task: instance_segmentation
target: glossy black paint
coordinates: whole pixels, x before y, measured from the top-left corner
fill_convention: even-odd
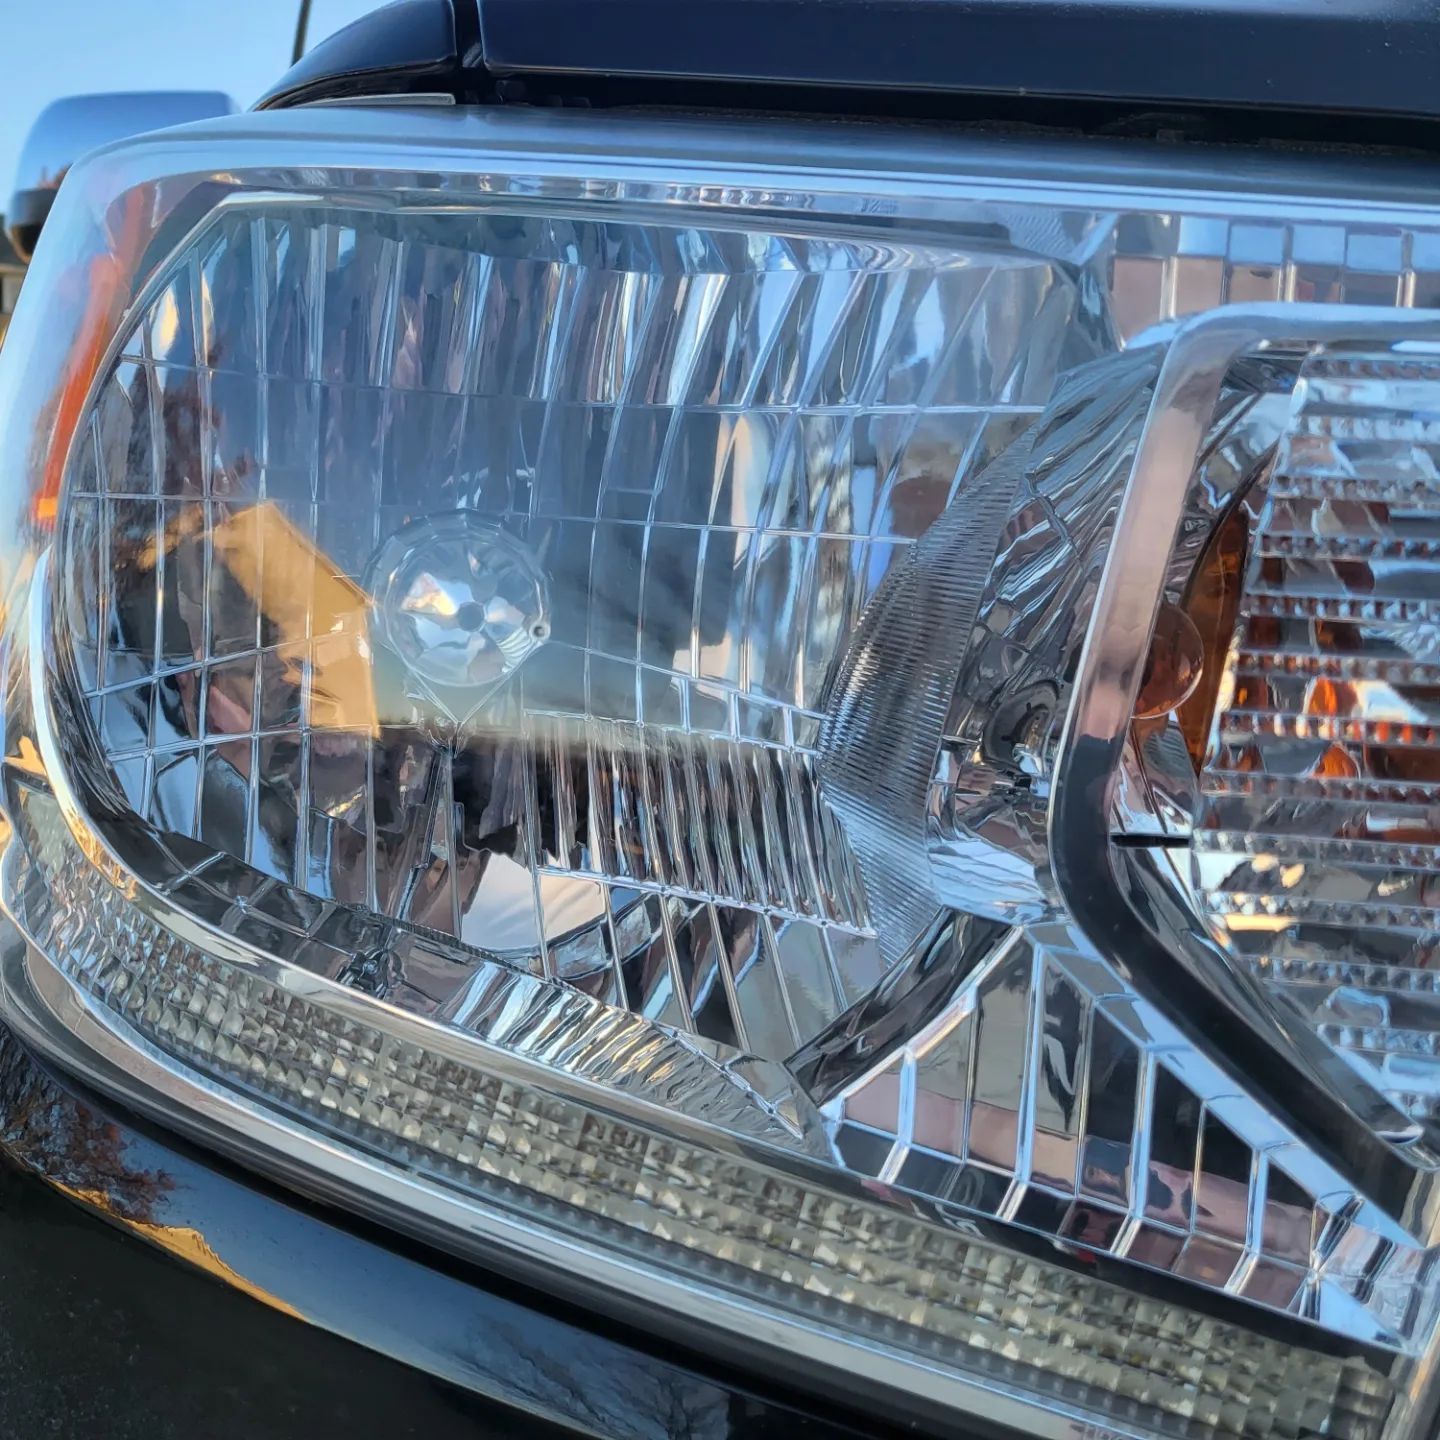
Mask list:
[[[604,74],[852,89],[1088,98],[1173,105],[1211,105],[1440,116],[1440,7],[1430,0],[1067,0],[701,0],[479,0],[485,66],[494,74]]]
[[[457,95],[466,87],[457,32],[456,12],[449,0],[406,0],[376,10],[320,42],[300,60],[255,104],[257,109],[275,108],[327,99],[358,98],[377,95]]]
[[[244,1179],[219,1160],[149,1128],[44,1069],[6,1029],[0,1028],[0,1435],[23,1437],[84,1435],[96,1440],[205,1436],[205,1440],[298,1440],[334,1434],[353,1440],[574,1436],[783,1440],[857,1440],[850,1426],[643,1344],[614,1327],[601,1331],[533,1295]]]
[[[261,99],[257,109],[405,94],[462,103],[708,110],[895,117],[1182,140],[1300,143],[1440,151],[1440,0],[1008,0],[476,0],[404,0],[373,13],[314,48]]]

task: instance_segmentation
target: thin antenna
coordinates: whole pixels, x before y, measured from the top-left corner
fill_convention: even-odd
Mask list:
[[[298,62],[305,54],[308,26],[312,4],[312,0],[300,0],[291,61],[292,65]]]

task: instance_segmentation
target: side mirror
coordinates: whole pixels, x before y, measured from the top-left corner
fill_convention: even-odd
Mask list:
[[[78,95],[55,100],[43,110],[32,125],[23,148],[7,217],[8,233],[21,258],[28,261],[66,171],[81,155],[106,143],[150,131],[234,112],[238,106],[222,92],[175,91]]]
[[[25,266],[0,228],[0,341],[3,341],[19,292],[21,282],[25,273]]]

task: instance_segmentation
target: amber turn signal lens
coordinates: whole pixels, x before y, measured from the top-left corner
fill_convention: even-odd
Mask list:
[[[1140,719],[1157,718],[1178,708],[1193,694],[1205,675],[1205,649],[1201,634],[1189,616],[1179,606],[1166,602],[1157,615],[1150,651],[1135,708],[1135,718]]]
[[[1253,488],[1242,501],[1234,506],[1212,534],[1189,581],[1177,611],[1189,621],[1199,647],[1199,674],[1176,708],[1177,719],[1192,763],[1198,773],[1204,761],[1217,709],[1226,656],[1232,640],[1241,597],[1253,515]],[[1164,638],[1158,625],[1150,663]],[[1159,713],[1136,708],[1139,715]]]

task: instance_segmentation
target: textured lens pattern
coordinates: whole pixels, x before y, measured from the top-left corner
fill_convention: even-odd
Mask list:
[[[1293,205],[1240,218],[1198,213],[1124,214],[1099,221],[1110,231],[1107,247],[1109,312],[1119,333],[1128,340],[1158,323],[1228,303],[1307,302],[1426,308],[1440,306],[1440,231],[1433,222],[1399,223],[1392,217],[1371,216],[1353,223],[1296,215]]]
[[[420,1045],[328,1009],[322,991],[302,995],[194,948],[158,927],[81,854],[49,800],[35,795],[25,807],[29,868],[12,896],[28,933],[94,1000],[134,1031],[222,1083],[263,1098],[347,1147],[369,1151],[437,1186],[471,1191],[639,1251],[648,1259],[751,1294],[760,1282],[770,1303],[874,1333],[875,1343],[918,1350],[928,1361],[1097,1411],[1120,1400],[1134,1424],[1196,1440],[1296,1440],[1305,1435],[1377,1436],[1394,1399],[1386,1382],[1362,1364],[1300,1349],[990,1244],[959,1228],[810,1186],[769,1168],[613,1119],[526,1083],[438,1057]]]
[[[132,810],[162,831],[198,839],[289,885],[439,931],[667,1023],[765,1056],[786,1056],[871,989],[884,969],[848,847],[816,784],[816,744],[826,687],[867,600],[974,472],[1031,418],[1049,390],[1078,297],[1055,265],[1041,258],[731,232],[473,214],[465,219],[250,211],[217,220],[154,299],[105,384],[67,480],[65,554],[75,667],[107,763]],[[499,529],[549,586],[543,642],[485,692],[441,691],[413,636],[395,653],[372,617],[366,575],[400,533],[410,538],[400,566],[419,575],[458,511]]]
[[[1030,943],[1018,938],[969,979],[958,1002],[826,1105],[847,1165],[907,1190],[1245,1298],[1260,1306],[1332,1324],[1342,1314],[1351,1332],[1382,1344],[1410,1345],[1430,1324],[1429,1252],[1274,1124],[1263,1124],[1212,1064],[1184,1051],[1173,1028],[1149,1008],[1107,993],[1110,979],[1056,932]]]
[[[1302,372],[1294,414],[1255,526],[1235,637],[1202,784],[1205,799],[1193,841],[1197,884],[1218,929],[1267,986],[1409,1114],[1426,1120],[1440,1117],[1440,637],[1440,364],[1430,357],[1336,352],[1311,359]]]
[[[1158,356],[1145,348],[1076,369],[1063,379],[1044,417],[1005,458],[1023,470],[959,688],[959,725],[941,758],[955,767],[932,808],[932,871],[950,904],[1006,918],[1031,910],[1030,945],[1014,940],[1007,955],[950,963],[956,996],[938,1017],[921,1012],[862,1074],[820,1090],[848,1168],[1273,1308],[1314,1318],[1376,1342],[1412,1347],[1432,1323],[1431,1254],[1424,1224],[1399,1222],[1282,1129],[1193,1052],[1153,1008],[1126,994],[1113,973],[1088,961],[1061,924],[1047,923],[1050,901],[1043,887],[1048,790],[1035,791],[1022,752],[1040,753],[1074,630],[1068,619],[1092,592],[1147,407]],[[1294,375],[1242,368],[1228,383],[1194,478],[1218,509],[1266,471],[1289,419]],[[1212,512],[1181,528],[1191,553],[1175,560],[1183,579],[1214,522]],[[1176,795],[1194,806],[1195,772],[1182,744]],[[992,738],[996,714],[1007,714],[1020,741],[1009,756]],[[1187,867],[1164,863],[1164,884],[1188,895]],[[1154,801],[1156,775],[1147,755],[1147,800]]]

